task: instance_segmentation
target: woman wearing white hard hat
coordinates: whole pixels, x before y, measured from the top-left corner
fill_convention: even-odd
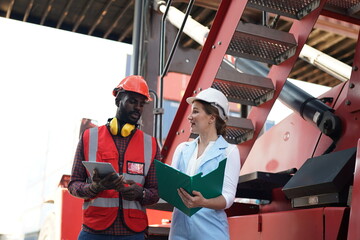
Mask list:
[[[201,172],[205,175],[215,170],[223,159],[227,158],[223,183],[222,194],[218,197],[206,199],[199,191],[193,191],[191,195],[182,189],[178,190],[179,195],[186,206],[190,208],[199,207],[202,208],[190,217],[185,214],[176,208],[174,209],[170,231],[170,240],[201,240],[205,239],[224,240],[229,239],[229,234],[227,217],[224,210],[231,206],[235,198],[236,189],[240,170],[240,158],[238,149],[235,145],[227,143],[223,136],[225,135],[226,124],[229,114],[229,107],[228,100],[222,92],[212,88],[201,91],[196,97],[191,97],[187,98],[187,102],[192,105],[191,112],[188,118],[191,126],[191,132],[199,135],[195,140],[179,144],[173,156],[172,163],[173,167],[191,176]]]

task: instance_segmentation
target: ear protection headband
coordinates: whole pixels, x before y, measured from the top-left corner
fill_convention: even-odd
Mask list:
[[[135,125],[134,125],[127,123],[119,130],[119,126],[117,118],[114,117],[109,123],[109,125],[110,131],[112,135],[120,135],[124,137],[125,137],[129,136],[134,129],[135,129]]]

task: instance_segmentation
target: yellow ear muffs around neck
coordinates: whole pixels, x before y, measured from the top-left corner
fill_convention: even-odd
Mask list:
[[[125,137],[129,136],[134,129],[135,129],[135,125],[134,125],[127,123],[122,127],[121,132],[121,136]]]
[[[110,122],[109,125],[110,131],[112,135],[117,135],[118,133],[118,123],[117,118],[113,118]]]
[[[129,136],[134,129],[135,129],[135,125],[134,125],[127,123],[122,127],[120,133],[119,130],[119,126],[117,118],[113,118],[110,122],[109,125],[111,134],[113,135],[117,135],[119,134],[124,137],[125,137]]]

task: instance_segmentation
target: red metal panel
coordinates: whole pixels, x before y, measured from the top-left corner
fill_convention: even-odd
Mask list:
[[[165,223],[170,223],[172,218],[172,212],[170,211],[166,211],[151,209],[146,209],[146,211],[148,218],[148,224],[151,225],[161,225]]]
[[[302,240],[306,239],[317,240],[323,240],[323,208],[318,208],[316,209],[311,209],[290,211],[271,213],[262,214],[262,227],[261,240]]]
[[[260,232],[258,231],[259,223],[259,215],[246,215],[248,216],[244,216],[230,217],[228,219],[229,225],[230,239],[233,240],[242,240],[246,239],[253,240],[260,239]]]
[[[273,99],[269,101],[258,107],[252,109],[249,114],[248,118],[252,120],[255,127],[255,130],[253,139],[243,143],[239,146],[241,159],[242,164],[246,159],[264,124],[269,113],[269,112],[278,96],[286,80],[290,73],[292,68],[298,57],[300,52],[308,37],[326,1],[327,0],[321,0],[320,5],[317,9],[305,17],[300,21],[294,21],[294,22],[289,32],[293,34],[298,43],[298,47],[296,52],[294,56],[289,59],[281,64],[277,66],[272,66],[268,75],[268,78],[272,79],[273,83],[276,88]]]
[[[169,132],[163,147],[162,150],[162,154],[164,157],[164,162],[170,163],[174,151],[178,144],[187,140],[190,135],[188,119],[184,116],[190,112],[190,107],[186,100],[186,98],[191,96],[200,90],[210,87],[215,77],[237,25],[244,10],[247,3],[247,1],[239,0],[223,0],[220,5],[213,24],[210,30],[209,34],[202,51],[201,52],[187,88]]]
[[[345,105],[347,108],[349,112],[359,111],[360,107],[360,84],[359,86],[360,80],[360,32],[359,34],[356,48],[355,57],[354,55],[353,69],[347,90],[348,90],[348,95],[347,93],[348,98],[345,103]]]
[[[59,201],[60,207],[60,240],[72,240],[77,239],[79,233],[81,229],[82,223],[82,206],[83,200],[75,197],[70,194],[67,189],[63,188],[60,190],[62,199]]]
[[[324,240],[324,208],[316,208],[314,209],[308,209],[289,211],[261,214],[232,217],[228,218],[229,223],[230,239],[233,240],[239,239],[264,240],[302,240],[306,239],[317,240]],[[341,218],[341,214],[336,215]]]
[[[241,170],[241,175],[257,171],[273,172],[277,172],[293,168],[299,169],[306,160],[311,157],[321,132],[315,127],[301,118],[298,114],[294,113],[273,127],[264,134],[258,138]]]
[[[360,200],[359,202],[360,196],[360,139],[358,142],[357,149],[357,153],[355,166],[354,179],[352,194],[351,203],[351,208],[350,212],[349,225],[348,240],[356,240],[360,239]]]
[[[350,209],[343,207],[328,207],[324,209],[325,223],[325,239],[328,240],[332,240],[345,239],[346,237],[347,228],[345,224],[346,229],[342,229],[342,223],[345,222],[346,224],[348,217],[348,210]]]

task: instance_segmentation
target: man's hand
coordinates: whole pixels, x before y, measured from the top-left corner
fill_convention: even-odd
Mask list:
[[[121,193],[123,199],[130,201],[139,200],[141,200],[143,196],[143,187],[142,187],[138,185],[132,180],[128,180],[124,182],[126,184],[124,185],[123,185],[116,189]],[[127,185],[129,186],[124,186]]]
[[[119,176],[115,173],[110,173],[103,178],[101,178],[96,168],[93,173],[92,183],[90,186],[90,190],[94,192],[94,193],[98,193],[105,190],[114,189],[120,188],[123,184],[124,177],[122,176],[123,175]]]

